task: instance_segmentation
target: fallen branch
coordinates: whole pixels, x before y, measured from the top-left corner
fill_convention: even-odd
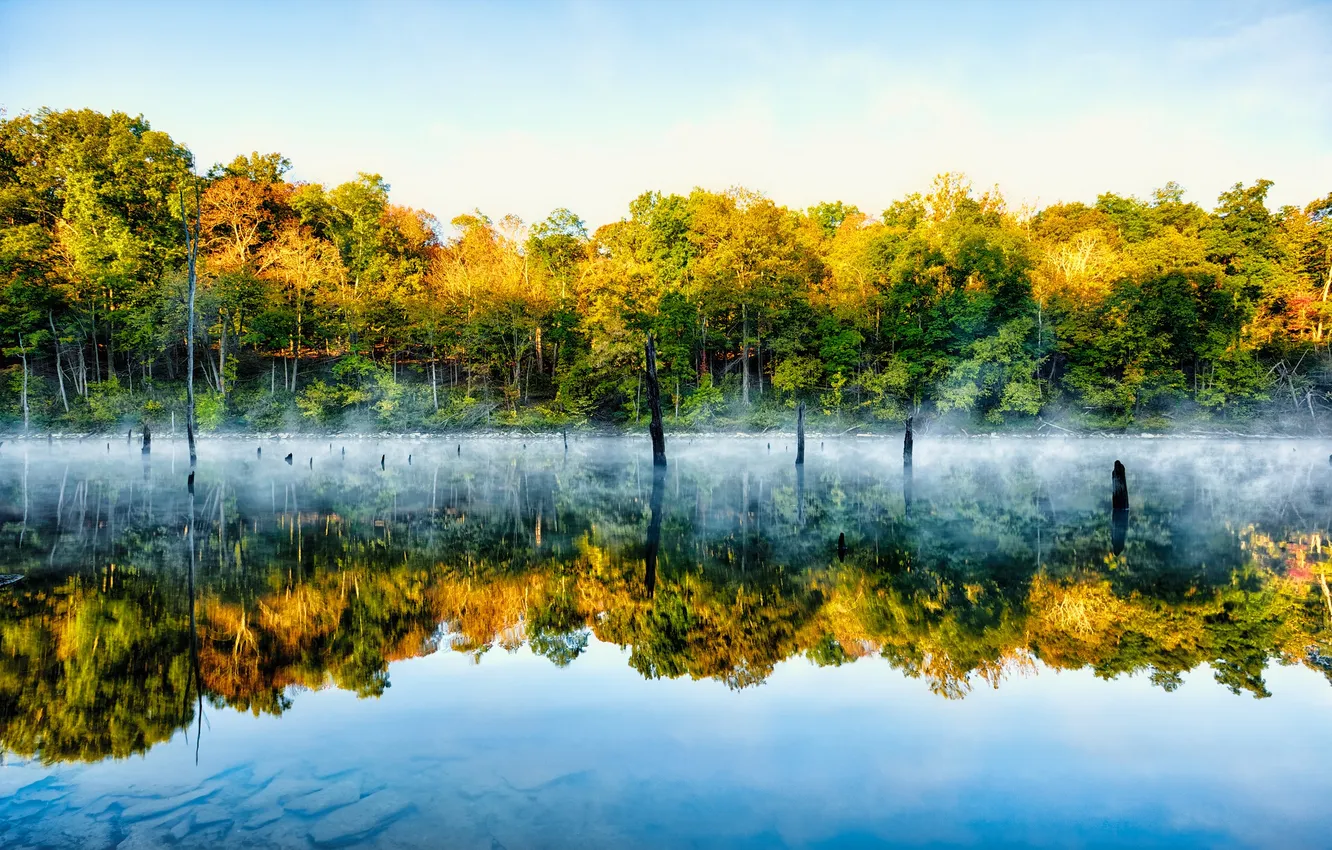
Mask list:
[[[1081,433],[1072,429],[1049,422],[1038,416],[1038,421],[1041,422],[1041,427],[1050,426],[1048,427],[1056,428],[1065,432],[1074,434]]]

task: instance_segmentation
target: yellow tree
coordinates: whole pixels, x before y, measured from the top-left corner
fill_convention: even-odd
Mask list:
[[[697,190],[690,196],[691,218],[691,237],[701,250],[692,267],[694,296],[705,304],[705,312],[722,313],[737,307],[740,314],[740,341],[738,354],[742,371],[742,402],[748,406],[750,399],[750,354],[749,315],[751,304],[780,280],[798,272],[804,246],[798,237],[796,217],[760,194],[743,188],[736,188],[721,194]]]
[[[440,253],[431,276],[430,286],[445,312],[458,318],[461,348],[474,361],[479,356],[486,369],[503,369],[506,400],[514,411],[523,391],[523,364],[539,342],[540,325],[553,304],[546,276],[535,274],[522,248],[526,233],[519,218],[508,216],[497,225],[480,213],[456,217],[452,222],[461,233]],[[467,370],[470,394],[473,368]]]
[[[289,343],[293,364],[287,383],[289,391],[295,392],[304,323],[319,291],[335,287],[341,283],[343,276],[341,259],[335,246],[314,236],[310,230],[289,224],[279,231],[274,240],[264,248],[262,262],[265,277],[277,284],[291,314],[292,330]]]
[[[211,302],[217,314],[218,352],[213,382],[220,394],[225,398],[229,371],[227,352],[228,340],[243,336],[246,304],[262,305],[262,293],[257,291],[257,275],[267,258],[261,255],[262,246],[272,238],[278,222],[278,214],[290,192],[290,186],[281,182],[261,182],[246,176],[228,176],[213,182],[202,195],[200,202],[203,246],[207,252],[204,258],[209,274],[204,278],[210,284],[204,292],[205,305]],[[207,340],[209,323],[205,321],[205,343]]]

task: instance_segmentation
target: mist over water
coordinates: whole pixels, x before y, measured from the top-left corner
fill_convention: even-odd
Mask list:
[[[243,845],[266,846],[794,846],[898,843],[1091,845],[1320,846],[1330,738],[1316,719],[1332,707],[1332,602],[1325,575],[1332,510],[1332,470],[1325,443],[1280,440],[916,439],[912,466],[904,467],[900,439],[811,436],[798,470],[793,436],[668,438],[669,468],[655,475],[647,439],[560,437],[202,441],[192,496],[186,444],[158,436],[146,457],[138,441],[6,441],[0,448],[0,573],[24,576],[0,592],[0,845],[21,846]],[[1111,471],[1117,459],[1127,468],[1128,513],[1111,512]]]

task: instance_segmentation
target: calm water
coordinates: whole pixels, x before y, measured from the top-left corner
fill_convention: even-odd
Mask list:
[[[671,467],[654,477],[645,440],[459,440],[207,441],[190,497],[184,446],[160,438],[147,465],[136,444],[7,442],[0,449],[0,572],[25,576],[0,592],[0,845],[7,847],[865,847],[878,845],[1316,847],[1332,846],[1332,601],[1324,578],[1332,505],[1328,445],[1310,442],[917,440],[914,469],[905,476],[898,440],[813,439],[799,476],[788,437],[670,442]],[[1131,512],[1117,523],[1110,513],[1110,469],[1117,458],[1127,465]]]

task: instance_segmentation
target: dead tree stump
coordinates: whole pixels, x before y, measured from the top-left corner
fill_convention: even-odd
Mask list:
[[[654,467],[663,467],[667,465],[660,399],[660,390],[657,372],[655,347],[652,335],[648,333],[645,346],[647,389],[650,417],[650,433],[652,442],[653,460]]]
[[[804,434],[805,406],[803,401],[798,404],[797,411],[797,449],[795,463],[802,466],[804,462]]]

